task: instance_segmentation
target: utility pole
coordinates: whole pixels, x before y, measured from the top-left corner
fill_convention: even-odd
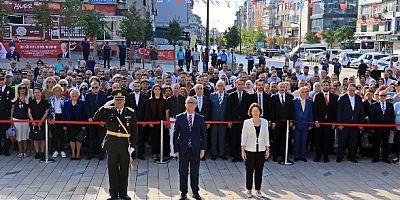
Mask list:
[[[242,40],[241,36],[242,32],[242,17],[241,12],[242,6],[240,6],[239,9],[239,36],[240,34],[239,42],[240,40],[239,47],[239,54],[242,54]]]
[[[205,56],[205,60],[204,65],[205,63],[205,68],[209,69],[208,68],[209,54],[209,8],[210,0],[207,0],[207,9],[206,26],[206,41]]]

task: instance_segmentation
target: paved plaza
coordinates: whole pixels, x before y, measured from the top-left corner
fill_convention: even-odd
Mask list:
[[[334,162],[328,163],[300,162],[290,166],[284,166],[268,161],[265,166],[264,171],[262,190],[265,197],[271,199],[366,199],[370,200],[381,199],[393,200],[400,199],[400,166],[395,164],[373,163],[364,159],[357,164],[345,161],[339,164]],[[100,162],[96,159],[75,161],[71,161],[67,158],[58,158],[55,163],[48,164],[40,163],[32,157],[20,159],[15,154],[9,157],[0,156],[0,199],[72,199],[103,200],[108,197],[108,177],[106,159]],[[130,172],[128,192],[132,199],[179,199],[179,187],[178,164],[177,160],[173,160],[167,164],[160,165],[155,163],[150,159],[144,160],[135,160],[133,168]],[[200,173],[200,193],[204,200],[219,199],[246,199],[245,193],[245,168],[243,163],[235,163],[219,160],[213,161],[209,159],[201,162]]]

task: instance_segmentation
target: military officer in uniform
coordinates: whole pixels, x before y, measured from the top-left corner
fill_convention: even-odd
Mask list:
[[[5,78],[5,74],[2,72],[0,72],[0,106],[1,110],[0,115],[0,120],[9,120],[11,115],[11,109],[12,105],[11,100],[14,99],[14,91],[10,86],[6,85]],[[8,156],[10,155],[9,151],[10,147],[10,141],[7,137],[6,133],[7,129],[11,126],[8,124],[0,123],[0,155],[5,154],[3,155]]]
[[[131,154],[133,160],[135,154],[134,150],[138,131],[136,115],[134,109],[124,106],[127,93],[121,90],[117,90],[112,93],[113,97],[112,101],[107,103],[97,111],[94,117],[94,121],[102,121],[106,122],[106,127],[107,131],[103,143],[103,148],[107,153],[108,159],[109,187],[110,196],[109,200],[119,199],[128,200],[132,199],[127,195],[128,177]],[[113,103],[113,106],[109,105]]]

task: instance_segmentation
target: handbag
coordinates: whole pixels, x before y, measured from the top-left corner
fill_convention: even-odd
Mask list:
[[[30,132],[29,137],[32,140],[43,140],[45,139],[45,135],[43,130],[42,130],[40,126],[33,126]]]
[[[82,143],[85,139],[86,137],[86,132],[82,130],[78,132],[75,137],[76,140]]]
[[[13,126],[11,126],[6,132],[6,134],[7,138],[8,138],[14,141],[15,139],[16,141],[16,128]]]

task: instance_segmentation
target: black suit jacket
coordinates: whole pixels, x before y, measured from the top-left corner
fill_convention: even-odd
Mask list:
[[[206,121],[211,119],[211,107],[212,105],[210,99],[206,96],[203,95],[202,110],[200,111],[197,105],[195,112],[203,116]],[[193,97],[197,99],[197,96],[195,96]]]
[[[138,121],[144,121],[148,119],[148,101],[149,97],[145,94],[142,92],[140,92],[138,105],[136,105],[135,93],[133,92],[128,95],[126,103],[128,107],[130,107],[134,109],[136,113],[136,116]]]
[[[240,120],[244,120],[249,118],[248,114],[248,110],[251,102],[251,96],[247,93],[244,90],[242,94],[242,100],[239,104],[238,91],[233,91],[235,92],[230,93],[228,97],[227,105],[226,110],[227,120],[231,120],[233,121]]]
[[[370,113],[369,120],[370,118],[370,123],[377,124],[394,124],[395,122],[395,117],[393,104],[387,101],[386,102],[386,108],[385,113],[383,113],[381,108],[381,104],[380,102],[376,102],[371,105]],[[384,131],[388,131],[394,128],[391,127],[383,128],[378,128]]]
[[[271,102],[272,102],[271,98],[267,93],[263,92],[263,98],[262,96],[263,106],[262,110],[263,114],[263,118],[268,120],[269,121],[270,121],[272,116],[271,107]],[[258,94],[257,92],[253,94],[251,96],[251,103],[258,103]]]
[[[314,99],[314,107],[313,105],[314,119],[315,121],[324,122],[336,122],[337,114],[336,115],[337,109],[337,104],[338,98],[337,94],[329,93],[329,100],[328,107],[326,104],[324,94],[325,93],[321,92],[316,95]]]
[[[354,111],[352,108],[348,94],[345,94],[339,98],[337,106],[337,122],[340,123],[363,123],[364,121],[364,105],[360,96],[356,95],[355,96],[355,100]]]
[[[285,102],[283,105],[281,102],[280,97],[278,92],[277,94],[273,95],[271,99],[271,110],[272,112],[271,117],[271,121],[274,123],[278,124],[280,122],[284,122],[281,120],[292,120],[294,117],[293,113],[294,113],[293,95],[286,93],[285,94]]]
[[[97,105],[96,102],[96,96],[91,92],[87,93],[85,97],[85,109],[86,117],[89,118],[93,118],[97,110],[107,102],[107,96],[103,91],[99,91],[97,99]]]
[[[12,104],[11,100],[13,100],[15,96],[14,89],[13,89],[9,86],[5,86],[4,92],[3,90],[1,93],[2,87],[0,87],[0,106],[1,110],[0,115],[0,119],[7,120],[9,120],[11,115],[11,110]]]

